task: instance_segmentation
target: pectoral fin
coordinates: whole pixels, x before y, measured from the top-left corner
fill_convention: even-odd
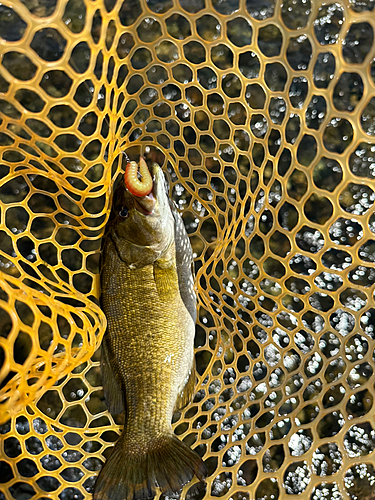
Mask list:
[[[105,399],[110,413],[114,415],[122,413],[125,410],[124,401],[125,396],[124,391],[118,381],[113,366],[110,362],[107,343],[104,336],[101,347],[101,367],[103,390]]]
[[[174,411],[177,411],[182,409],[189,404],[194,394],[196,378],[195,363],[194,362],[190,371],[187,381],[179,395],[177,399],[175,404]]]

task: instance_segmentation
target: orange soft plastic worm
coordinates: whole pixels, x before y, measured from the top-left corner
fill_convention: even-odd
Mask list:
[[[153,185],[152,178],[144,158],[140,157],[139,165],[134,161],[129,162],[126,166],[125,173],[125,184],[130,193],[136,196],[141,197],[147,196],[151,192]],[[138,167],[141,177],[141,179],[138,178]]]

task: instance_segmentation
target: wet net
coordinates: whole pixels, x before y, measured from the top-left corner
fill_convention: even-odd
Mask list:
[[[101,385],[98,348],[105,329],[105,318],[98,305],[99,251],[110,204],[113,182],[123,167],[121,150],[135,160],[141,152],[160,163],[169,177],[172,198],[181,211],[194,251],[199,313],[195,343],[198,381],[194,401],[174,418],[175,433],[202,456],[210,472],[205,489],[187,484],[180,499],[278,500],[287,498],[373,500],[375,431],[374,416],[375,308],[373,298],[375,278],[375,97],[374,0],[326,3],[307,0],[101,0],[30,0],[4,1],[0,6],[0,178],[0,378],[1,384],[0,499],[89,499],[96,476],[121,429],[121,417],[115,422],[105,407]]]

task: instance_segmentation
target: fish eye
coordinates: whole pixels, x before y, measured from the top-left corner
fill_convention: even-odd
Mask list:
[[[118,211],[118,215],[122,218],[127,218],[129,213],[128,209],[125,207],[119,207]]]

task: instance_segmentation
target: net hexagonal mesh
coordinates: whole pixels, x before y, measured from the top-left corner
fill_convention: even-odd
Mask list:
[[[206,489],[187,484],[180,497],[192,499],[274,500],[299,495],[307,499],[371,499],[375,473],[373,463],[375,308],[373,303],[375,246],[375,125],[374,0],[324,3],[307,0],[137,0],[24,0],[0,5],[1,64],[0,69],[1,159],[0,306],[1,422],[0,499],[90,499],[96,475],[118,435],[122,421],[114,421],[104,404],[99,367],[99,347],[106,321],[97,303],[100,247],[111,201],[112,183],[122,169],[121,152],[126,149],[135,158],[143,151],[161,164],[169,178],[172,197],[180,209],[194,250],[199,311],[195,344],[198,376],[195,400],[173,419],[175,432],[204,458],[209,471]]]

